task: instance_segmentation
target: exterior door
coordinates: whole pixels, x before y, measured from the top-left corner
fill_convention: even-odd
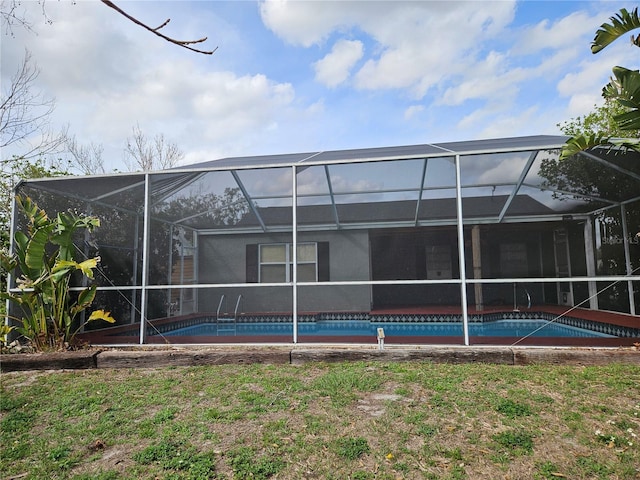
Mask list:
[[[571,269],[569,245],[569,237],[565,228],[554,230],[554,249],[556,276],[559,278],[566,278],[571,276]],[[573,306],[573,290],[571,282],[557,282],[558,303],[562,305]]]
[[[181,261],[180,265],[181,269],[180,274],[180,284],[194,284],[197,282],[196,261],[197,249],[192,246],[182,246],[181,250]],[[197,295],[197,289],[193,288],[182,288],[180,291],[180,315],[192,313],[196,311]]]

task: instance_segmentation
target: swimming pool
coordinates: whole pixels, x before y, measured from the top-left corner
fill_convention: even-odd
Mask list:
[[[402,337],[415,336],[463,336],[463,326],[461,322],[376,322],[356,320],[302,322],[298,324],[298,336],[377,336],[377,329],[383,327],[386,337],[398,336]],[[532,336],[537,338],[545,337],[594,338],[612,338],[613,336],[599,332],[542,320],[507,319],[487,322],[469,322],[469,336],[492,337],[519,337]],[[163,336],[250,336],[273,335],[293,336],[293,325],[289,322],[248,322],[232,324],[203,323],[165,332]]]

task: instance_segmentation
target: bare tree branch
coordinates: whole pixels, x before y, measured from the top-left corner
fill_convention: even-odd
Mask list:
[[[78,143],[75,135],[67,137],[66,146],[68,151],[72,158],[72,164],[84,174],[97,174],[106,173],[102,156],[104,149],[104,145],[91,142],[87,145],[82,145]]]
[[[184,153],[180,150],[176,144],[167,142],[163,134],[156,135],[152,141],[147,138],[138,125],[133,128],[133,135],[127,139],[125,147],[125,164],[130,171],[147,171],[167,169],[176,166],[180,160],[184,157]]]
[[[32,23],[26,18],[24,10],[20,11],[21,2],[17,0],[2,0],[0,3],[0,19],[6,33],[14,37],[13,29],[15,25],[29,31],[33,31]],[[38,0],[38,2],[41,6],[45,22],[51,24],[52,22],[47,15],[45,7],[45,0]]]
[[[168,19],[161,25],[155,28],[151,27],[125,12],[111,1],[109,0],[99,0],[105,5],[113,9],[134,23],[142,27],[169,42],[195,52],[208,55],[213,54],[217,49],[217,47],[211,51],[200,50],[192,47],[190,45],[202,43],[206,41],[208,37],[204,37],[196,40],[178,40],[171,37],[167,36],[159,31],[166,26],[170,21],[170,19]]]
[[[159,31],[171,21],[168,19],[159,26],[154,28],[147,25],[131,15],[127,13],[110,0],[99,0],[105,5],[111,8],[132,22],[138,25],[169,42],[179,46],[198,53],[209,55],[213,54],[217,49],[217,47],[210,51],[197,49],[191,46],[191,45],[204,43],[208,38],[204,37],[196,40],[178,40],[168,36]],[[22,3],[18,0],[0,0],[0,18],[7,34],[13,35],[13,26],[19,26],[31,31],[33,31],[32,24],[25,16],[24,11],[18,11]],[[42,13],[46,23],[52,24],[51,20],[47,15],[45,6],[46,0],[37,0],[42,9]]]
[[[30,52],[25,50],[25,56],[15,75],[13,76],[7,89],[3,91],[0,100],[0,149],[13,145],[18,145],[27,150],[20,154],[25,158],[58,152],[65,140],[65,130],[55,135],[49,128],[50,117],[55,107],[55,99],[46,97],[39,91],[35,90],[35,84],[40,72],[36,65],[32,65]]]

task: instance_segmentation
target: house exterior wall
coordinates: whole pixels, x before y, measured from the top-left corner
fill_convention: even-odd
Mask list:
[[[288,233],[277,234],[260,234],[232,235],[203,235],[199,237],[199,284],[217,283],[221,287],[210,294],[208,290],[199,294],[199,311],[204,312],[216,312],[222,294],[233,304],[242,293],[242,312],[290,312],[292,307],[292,298],[291,287],[287,285],[270,287],[259,286],[258,282],[255,287],[224,287],[225,284],[247,283],[247,246],[274,243],[290,243],[293,237]],[[329,246],[329,281],[370,281],[369,242],[368,233],[364,231],[330,231],[328,232],[307,232],[298,234],[298,242],[327,242]],[[331,311],[368,311],[371,306],[371,290],[369,286],[319,286],[299,287],[298,308],[300,312]],[[230,304],[226,309],[233,308]]]

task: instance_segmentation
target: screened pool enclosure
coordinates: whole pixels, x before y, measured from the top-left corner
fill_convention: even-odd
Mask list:
[[[31,180],[18,184],[16,194],[29,196],[50,214],[71,209],[99,217],[103,225],[89,237],[77,238],[78,256],[101,256],[95,307],[111,311],[117,325],[93,323],[81,336],[93,344],[190,343],[375,343],[382,327],[386,344],[629,345],[640,340],[640,155],[599,148],[560,162],[558,156],[566,137],[536,136],[530,137],[222,159],[158,172]],[[23,229],[25,221],[16,211],[12,228]]]

